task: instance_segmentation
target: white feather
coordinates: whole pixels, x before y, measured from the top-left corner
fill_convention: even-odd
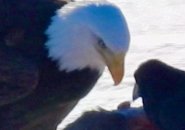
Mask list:
[[[114,5],[108,2],[96,2],[72,2],[68,4],[59,10],[58,10],[56,14],[52,19],[52,23],[47,30],[46,33],[49,39],[46,44],[49,52],[49,57],[54,60],[58,61],[60,70],[66,69],[64,70],[71,71],[77,69],[82,69],[88,67],[94,69],[98,69],[99,71],[103,71],[105,65],[100,55],[97,51],[95,47],[99,39],[99,38],[103,39],[107,46],[115,52],[126,52],[128,49],[129,38],[129,34],[127,26],[124,18],[119,9]]]

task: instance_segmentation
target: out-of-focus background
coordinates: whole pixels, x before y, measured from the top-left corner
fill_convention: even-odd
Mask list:
[[[75,108],[59,126],[59,129],[61,129],[81,115],[85,111],[90,110],[97,109],[99,106],[108,110],[116,109],[117,105],[122,102],[127,100],[131,100],[133,86],[135,81],[134,80],[133,75],[139,64],[140,64],[148,59],[159,59],[169,64],[174,66],[185,70],[185,8],[185,0],[108,0],[119,6],[127,20],[131,35],[131,41],[130,48],[128,54],[126,58],[126,74],[122,83],[118,86],[113,86],[113,82],[109,73],[106,69],[103,75],[98,82],[95,87],[88,96],[81,100]],[[141,105],[141,101],[139,101],[134,105]]]

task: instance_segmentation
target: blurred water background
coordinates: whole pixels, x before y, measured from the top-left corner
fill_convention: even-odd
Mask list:
[[[113,82],[109,73],[106,69],[103,75],[98,82],[92,91],[85,98],[81,100],[75,108],[60,125],[59,128],[61,129],[67,124],[73,121],[83,113],[84,111],[97,109],[99,106],[108,110],[116,109],[118,104],[124,101],[131,100],[133,86],[135,81],[134,80],[133,75],[139,64],[149,59],[159,59],[169,64],[174,66],[185,70],[185,0],[109,0],[119,6],[123,12],[127,20],[131,35],[131,43],[130,48],[128,54],[126,58],[126,72],[123,82],[118,86],[113,86]],[[134,105],[141,105],[141,100]]]

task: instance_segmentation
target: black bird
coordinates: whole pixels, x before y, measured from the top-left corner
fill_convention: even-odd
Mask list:
[[[134,98],[141,96],[143,100],[143,105],[148,117],[162,130],[185,130],[185,76],[185,72],[183,71],[170,66],[160,61],[156,60],[149,60],[141,65],[136,71],[134,77],[135,75],[136,84],[137,84],[134,90],[134,95],[133,93]]]
[[[57,124],[64,118],[77,103],[77,102],[89,92],[103,72],[105,65],[109,69],[116,85],[120,83],[124,74],[124,60],[129,44],[129,31],[124,17],[119,8],[113,4],[105,1],[101,2],[74,2],[68,3],[64,1],[56,0],[0,0],[0,130],[49,130],[56,129]]]

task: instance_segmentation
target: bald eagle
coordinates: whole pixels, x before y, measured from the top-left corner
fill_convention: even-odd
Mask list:
[[[92,88],[104,70],[105,66],[107,66],[116,85],[120,83],[124,74],[124,59],[128,50],[130,37],[126,21],[119,8],[113,4],[106,1],[100,2],[74,2],[68,3],[64,1],[50,0],[0,0],[0,75],[0,129],[5,130],[39,130],[43,129],[48,130],[55,129],[58,123],[65,117],[81,98],[85,96]]]

